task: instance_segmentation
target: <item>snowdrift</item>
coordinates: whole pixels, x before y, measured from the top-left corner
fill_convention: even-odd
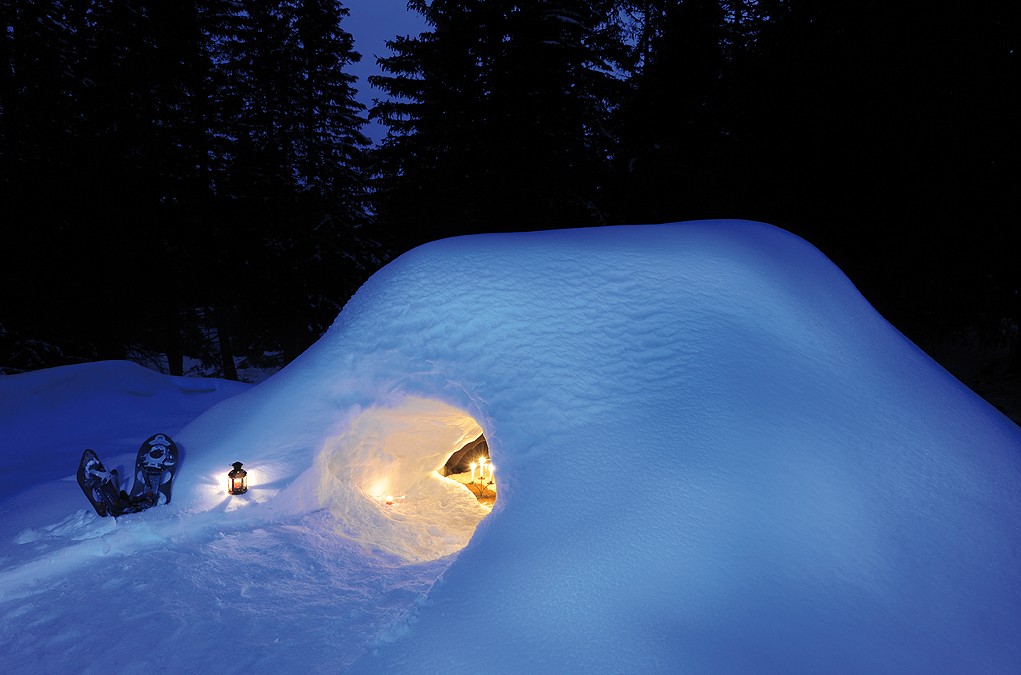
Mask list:
[[[806,242],[766,224],[723,221],[453,238],[414,249],[380,271],[361,288],[320,342],[274,378],[213,408],[182,431],[177,440],[187,454],[175,490],[176,507],[189,512],[232,511],[236,519],[322,510],[333,532],[413,564],[455,555],[442,580],[413,618],[382,632],[352,669],[357,672],[447,672],[451,670],[609,672],[847,671],[852,672],[1017,672],[1021,667],[1021,434],[1016,426],[946,373],[879,316],[834,265]],[[480,430],[486,434],[501,494],[488,518],[462,489],[432,472]],[[223,495],[224,474],[237,459],[253,472],[245,501]],[[404,498],[390,511],[377,498],[390,490]]]

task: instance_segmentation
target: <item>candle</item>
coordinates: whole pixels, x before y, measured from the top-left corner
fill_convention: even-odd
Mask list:
[[[480,460],[480,481],[484,480],[485,476],[486,458],[482,457]]]
[[[475,478],[476,463],[474,461],[470,463],[471,473],[471,482],[474,482]]]
[[[490,483],[493,483],[495,479],[494,476],[494,472],[495,468],[493,464],[491,463],[487,466],[489,466],[490,476]]]
[[[386,504],[388,505],[392,505],[393,503],[393,499],[394,499],[392,495],[387,495],[386,498]]]

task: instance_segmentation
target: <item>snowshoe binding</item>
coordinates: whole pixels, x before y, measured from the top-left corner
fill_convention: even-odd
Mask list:
[[[77,481],[99,516],[119,516],[132,506],[130,500],[119,488],[119,477],[116,470],[108,471],[93,450],[87,448],[83,453],[77,473]]]
[[[134,477],[130,495],[131,502],[140,506],[139,510],[158,504],[166,504],[170,502],[173,479],[177,468],[179,453],[177,446],[167,434],[155,434],[142,443],[137,454]]]

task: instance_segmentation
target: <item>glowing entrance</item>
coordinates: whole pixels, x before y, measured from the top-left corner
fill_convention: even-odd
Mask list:
[[[491,511],[496,485],[489,452],[481,426],[467,413],[437,400],[409,397],[394,407],[377,407],[363,411],[348,424],[345,432],[327,445],[316,460],[315,477],[319,502],[334,516],[336,533],[411,562],[431,560],[452,554],[467,545],[478,523]],[[490,468],[473,481],[462,481],[455,472],[446,477],[448,460],[474,443],[477,457],[483,444]]]
[[[463,485],[476,496],[480,504],[491,509],[496,499],[495,466],[489,454],[488,444],[484,435],[480,432],[479,436],[451,455],[443,467],[437,471],[442,475]]]

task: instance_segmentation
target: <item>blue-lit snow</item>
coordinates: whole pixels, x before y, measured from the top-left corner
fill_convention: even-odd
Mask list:
[[[1021,657],[1021,430],[945,372],[886,322],[819,251],[786,232],[756,222],[708,222],[462,237],[421,246],[388,265],[363,286],[322,341],[258,387],[165,377],[126,363],[91,364],[0,378],[0,634],[5,672],[603,672],[1020,672]],[[171,505],[114,520],[95,517],[72,475],[83,447],[93,447],[111,465],[127,466],[141,440],[158,430],[173,435],[184,453]],[[463,488],[432,473],[450,451],[481,428],[487,436],[500,488],[495,509],[472,530],[485,512]],[[252,471],[252,490],[241,498],[224,495],[225,474],[238,459]],[[388,508],[379,496],[391,492],[401,499]]]

